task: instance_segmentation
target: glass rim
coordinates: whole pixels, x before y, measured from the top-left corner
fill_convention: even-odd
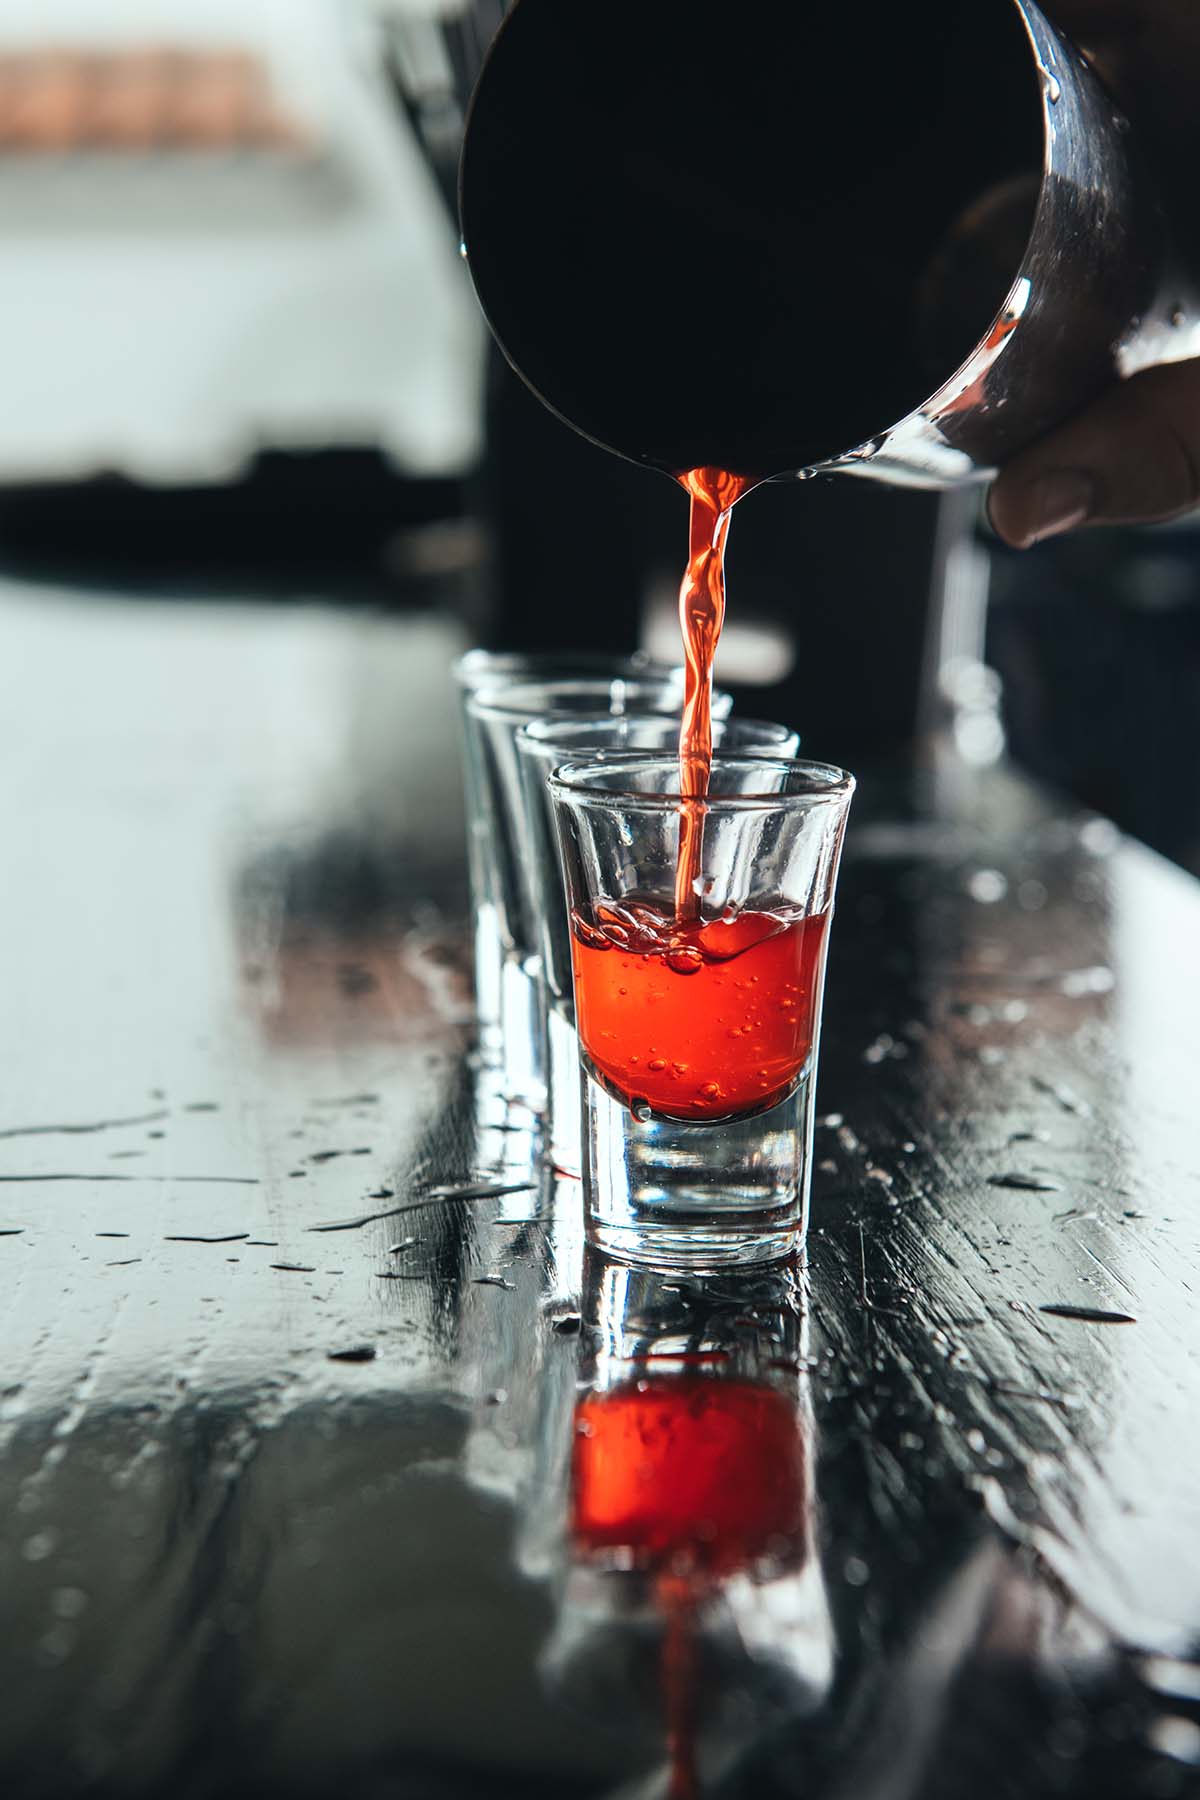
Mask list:
[[[616,724],[633,724],[644,727],[671,721],[678,727],[679,720],[672,714],[629,712],[620,714],[604,713],[556,716],[544,715],[529,720],[517,733],[518,747],[535,751],[544,759],[561,748],[554,738],[555,732],[582,733]],[[732,712],[717,722],[725,729],[758,731],[764,734],[762,750],[746,744],[725,752],[727,756],[774,756],[788,761],[787,753],[777,747],[784,739],[801,737],[797,730],[780,722],[748,717]],[[582,753],[562,757],[563,765],[603,760],[607,764],[618,756],[657,758],[668,753],[648,748],[614,746],[589,748],[585,745]],[[774,744],[767,738],[766,733],[774,734]]]
[[[700,802],[708,811],[789,811],[850,801],[857,786],[854,775],[835,766],[805,758],[749,753],[717,753],[712,756],[713,769],[741,767],[753,772],[769,768],[797,773],[820,784],[798,792],[709,794]],[[602,785],[597,780],[631,769],[678,768],[678,758],[660,753],[614,751],[600,757],[564,763],[552,772],[547,782],[556,799],[608,806],[619,811],[676,812],[685,798],[678,793],[650,793]]]
[[[606,669],[612,669],[612,679],[647,678],[683,678],[683,665],[666,665],[640,652],[619,656],[601,651],[540,650],[536,651],[503,650],[491,651],[477,645],[461,653],[451,664],[451,676],[458,687],[469,693],[485,688],[493,682],[498,687],[555,680],[555,668],[564,670],[561,680],[603,678]]]
[[[472,717],[517,720],[523,725],[534,719],[556,717],[557,708],[551,706],[542,711],[531,711],[528,701],[530,696],[556,693],[568,697],[596,698],[597,708],[593,714],[573,713],[568,709],[562,716],[571,718],[588,716],[617,718],[647,716],[644,691],[641,706],[635,705],[616,711],[605,711],[599,703],[616,688],[650,688],[662,690],[665,706],[663,716],[678,716],[682,702],[682,673],[677,681],[673,674],[633,673],[627,675],[574,676],[505,683],[468,690],[467,711]],[[732,709],[732,697],[719,689],[713,698]]]

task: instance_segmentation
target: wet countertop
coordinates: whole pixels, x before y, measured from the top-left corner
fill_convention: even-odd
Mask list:
[[[527,1119],[488,1098],[469,1056],[460,801],[448,671],[456,630],[433,614],[393,621],[326,610],[122,602],[0,590],[0,915],[5,953],[0,1029],[0,1783],[6,1796],[235,1796],[714,1795],[846,1800],[1195,1794],[1200,1776],[1200,1144],[1197,1139],[1199,893],[1192,879],[1007,774],[943,770],[916,790],[865,780],[849,842],[829,973],[808,1268],[703,1282],[635,1275],[584,1253],[576,1188],[539,1162]],[[675,1548],[654,1566],[618,1533],[600,1545],[584,1487],[618,1426],[643,1445],[640,1527]]]

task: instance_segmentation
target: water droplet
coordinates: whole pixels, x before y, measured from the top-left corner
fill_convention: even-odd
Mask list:
[[[37,1562],[45,1560],[53,1554],[58,1544],[58,1533],[50,1527],[30,1536],[22,1544],[22,1555],[27,1562]]]
[[[1043,68],[1042,73],[1045,84],[1047,99],[1052,106],[1056,106],[1060,102],[1062,95],[1062,89],[1061,84],[1055,75],[1047,69]]]
[[[844,1577],[849,1586],[861,1588],[869,1582],[870,1574],[869,1566],[860,1558],[856,1556],[849,1556],[844,1565]]]
[[[966,882],[966,890],[970,897],[981,904],[996,904],[1008,894],[1008,881],[1000,871],[993,869],[980,869],[971,874]]]
[[[77,1634],[65,1624],[60,1624],[37,1640],[36,1659],[43,1666],[54,1666],[66,1660],[75,1646]]]
[[[640,1122],[649,1121],[652,1117],[652,1109],[648,1100],[643,1097],[635,1097],[630,1104],[630,1110],[634,1118]]]
[[[1109,967],[1095,966],[1068,972],[1060,979],[1060,990],[1066,997],[1079,998],[1110,993],[1115,986],[1115,977]]]
[[[84,1590],[76,1587],[63,1587],[55,1590],[51,1597],[51,1609],[58,1618],[69,1620],[80,1617],[89,1605],[89,1597]]]
[[[1087,822],[1079,831],[1079,843],[1086,852],[1098,857],[1110,856],[1120,845],[1121,835],[1118,829],[1110,821],[1103,819],[1094,819]]]
[[[1181,305],[1176,304],[1170,311],[1169,322],[1173,329],[1181,329],[1187,322],[1187,316],[1186,309]]]

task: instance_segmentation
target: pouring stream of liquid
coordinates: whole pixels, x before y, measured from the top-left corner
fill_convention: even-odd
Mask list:
[[[725,613],[725,555],[732,505],[754,485],[752,479],[709,468],[694,469],[680,478],[691,499],[689,559],[680,594],[679,610],[686,665],[685,694],[679,748],[681,806],[675,901],[677,918],[684,921],[700,918],[704,807],[711,772],[713,663]]]

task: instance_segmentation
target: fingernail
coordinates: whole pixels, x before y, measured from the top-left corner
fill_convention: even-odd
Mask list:
[[[1094,485],[1090,477],[1080,471],[1063,470],[1051,472],[1032,482],[1026,490],[1024,510],[1027,524],[1024,546],[1030,547],[1066,533],[1084,523],[1091,514],[1095,496]]]

